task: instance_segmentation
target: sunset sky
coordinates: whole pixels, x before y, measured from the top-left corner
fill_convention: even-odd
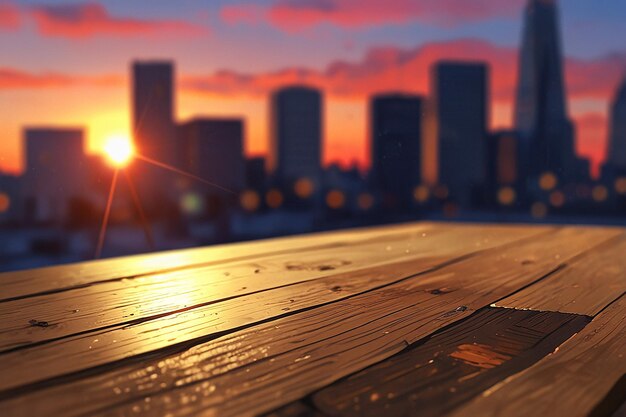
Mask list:
[[[267,112],[268,92],[280,85],[299,82],[319,86],[325,93],[325,161],[366,164],[367,125],[366,120],[367,97],[376,92],[396,90],[428,94],[429,66],[440,58],[488,61],[491,65],[492,128],[511,126],[514,87],[517,79],[517,54],[521,33],[524,0],[205,0],[101,0],[97,2],[19,1],[0,1],[0,170],[17,172],[22,168],[21,130],[24,125],[66,125],[87,127],[89,152],[99,149],[107,135],[128,132],[130,122],[128,74],[132,59],[170,59],[176,62],[178,121],[197,115],[243,116],[246,120],[246,149],[249,154],[265,153],[267,141]],[[578,153],[592,157],[596,166],[604,156],[607,131],[607,111],[613,92],[626,70],[626,2],[622,0],[560,0],[570,115],[576,120]]]

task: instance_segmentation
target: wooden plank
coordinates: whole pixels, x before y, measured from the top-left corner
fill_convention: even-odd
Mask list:
[[[548,278],[508,297],[493,305],[500,307],[567,312],[594,316],[609,304],[626,292],[626,233],[587,253],[582,257]]]
[[[427,259],[431,261],[422,266],[426,269],[451,258],[512,241],[520,237],[533,237],[552,230],[536,231],[520,231],[514,234],[503,233],[501,229],[488,229],[480,233],[477,227],[433,230],[429,232],[406,233],[381,242],[354,244],[341,248],[337,247],[306,251],[305,255],[284,254],[255,258],[254,262],[248,261],[231,262],[213,266],[146,276],[130,280],[117,280],[61,292],[0,303],[0,352],[112,326],[133,323],[167,314],[171,314],[218,301],[263,291],[278,287],[362,269],[407,260]],[[31,319],[49,324],[45,328],[29,325]]]
[[[272,291],[259,292],[240,297],[226,299],[222,302],[201,305],[196,308],[176,311],[169,315],[103,329],[63,340],[57,340],[51,344],[22,349],[10,355],[0,356],[0,366],[5,363],[5,371],[18,376],[5,381],[0,380],[0,389],[6,389],[67,373],[105,364],[109,361],[116,361],[139,353],[143,353],[240,327],[325,303],[338,300],[375,289],[455,261],[447,255],[439,257],[418,255],[411,260],[390,264],[369,267],[347,273],[338,273],[324,278],[278,287]],[[465,251],[460,254],[461,258],[473,252],[479,242],[481,248],[487,248],[491,245],[520,242],[510,236],[499,234],[492,236],[485,243],[485,237],[474,234],[463,239],[455,239],[449,244],[456,251],[465,246]],[[51,327],[29,326],[32,332],[47,332]],[[77,358],[69,363],[62,359],[70,350]],[[462,236],[463,232],[455,234],[457,238]],[[30,365],[26,368],[21,365],[25,362]],[[536,234],[526,239],[536,239]],[[173,291],[171,297],[179,297]]]
[[[433,336],[423,343],[323,389],[313,395],[311,401],[323,414],[337,416],[419,415],[423,417],[444,415],[505,378],[528,367],[550,353],[559,345],[584,327],[589,321],[588,317],[571,314],[488,308]]]
[[[300,236],[292,236],[256,241],[171,251],[84,262],[36,269],[36,273],[30,270],[0,273],[0,281],[3,286],[0,301],[26,297],[32,295],[85,286],[114,279],[129,279],[150,274],[235,261],[252,260],[260,256],[284,253],[290,253],[308,249],[342,247],[364,240],[379,239],[407,233],[426,232],[434,228],[443,229],[452,227],[444,223],[414,223],[410,224],[318,233]],[[510,229],[514,234],[516,230],[524,230],[520,227]]]
[[[579,333],[560,346],[558,350],[524,371],[513,376],[498,384],[455,412],[453,416],[505,416],[509,417],[535,415],[555,415],[573,417],[586,417],[592,415],[609,415],[620,406],[626,394],[624,375],[626,371],[626,295],[622,297],[597,316]],[[622,379],[621,395],[613,396],[613,405],[602,401]],[[603,409],[603,414],[594,412],[600,405]]]
[[[124,415],[138,410],[149,414],[242,416],[259,414],[287,404],[337,380],[389,357],[422,338],[521,288],[554,271],[563,263],[611,237],[601,230],[565,228],[543,239],[488,251],[442,269],[343,300],[249,327],[175,353],[153,354],[151,358],[123,363],[109,370],[102,369],[96,374],[78,374],[20,391],[5,392],[1,407],[14,416],[43,414],[76,415]],[[48,370],[61,360],[67,364],[82,361],[83,345],[74,346],[72,341],[2,355],[2,366],[11,368],[4,373],[24,382],[23,375],[35,368],[49,378]],[[118,350],[139,353],[150,341],[145,339],[133,345],[131,337]],[[108,340],[89,360],[116,349],[116,344]],[[151,333],[159,338],[163,333],[176,334],[176,329],[162,326]],[[27,364],[25,369],[16,367],[16,363]]]

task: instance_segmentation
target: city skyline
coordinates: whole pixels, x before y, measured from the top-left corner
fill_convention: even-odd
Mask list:
[[[61,9],[41,6],[42,2],[3,2],[1,9],[3,37],[11,39],[29,38],[30,44],[42,49],[51,44],[62,59],[49,59],[44,69],[10,45],[6,66],[0,71],[1,101],[9,104],[1,116],[4,128],[0,141],[0,167],[13,171],[19,168],[21,125],[77,124],[86,126],[90,150],[113,130],[127,130],[130,124],[127,68],[130,58],[143,57],[122,47],[117,50],[118,59],[87,59],[92,55],[83,51],[90,45],[101,44],[100,54],[110,58],[107,47],[126,39],[130,49],[152,55],[150,28],[158,28],[163,57],[177,61],[179,97],[175,119],[184,120],[198,114],[245,117],[246,123],[246,149],[249,154],[266,153],[268,142],[268,91],[280,85],[301,81],[321,88],[326,96],[324,162],[357,160],[361,165],[367,165],[367,99],[372,93],[399,90],[408,93],[430,94],[427,74],[433,61],[446,58],[484,60],[491,64],[492,110],[490,128],[512,126],[514,90],[516,79],[517,45],[521,44],[522,2],[511,2],[510,7],[493,6],[498,2],[485,1],[485,16],[454,17],[454,8],[422,14],[410,9],[404,17],[391,13],[372,21],[370,2],[365,5],[363,15],[355,22],[343,20],[341,10],[303,23],[302,31],[282,27],[275,16],[255,20],[255,33],[272,33],[290,34],[267,44],[294,43],[318,45],[308,53],[291,54],[288,46],[278,52],[254,53],[240,41],[246,28],[240,23],[246,8],[239,2],[216,2],[213,16],[203,20],[190,11],[198,9],[198,3],[187,1],[171,16],[164,12],[166,6],[155,7],[149,15],[133,19],[136,9],[105,2],[100,4],[99,24],[89,33],[81,32],[76,24],[60,18],[72,8]],[[608,9],[625,7],[616,2],[585,8],[583,3],[575,1],[561,4],[570,109],[577,128],[578,152],[592,157],[596,167],[605,156],[608,133],[608,105],[617,87],[626,54],[612,41],[618,28],[593,42],[574,42],[573,22],[602,23],[605,30],[614,25]],[[212,29],[210,44],[217,48],[215,38],[232,40],[230,54],[212,50],[203,57],[187,50],[204,38],[204,31],[216,18],[221,22]],[[348,49],[320,41],[325,24],[341,35],[336,39],[355,38],[354,45]],[[401,42],[394,42],[394,31],[404,31]],[[355,76],[344,83],[338,81],[343,73]],[[68,98],[62,109],[56,104],[59,97]],[[416,36],[407,36],[406,31],[415,30]],[[228,68],[230,72],[218,72],[218,68]],[[342,2],[342,7],[350,7],[351,2]],[[387,43],[387,49],[373,49]],[[486,30],[496,25],[500,30]],[[75,51],[68,55],[67,47]]]

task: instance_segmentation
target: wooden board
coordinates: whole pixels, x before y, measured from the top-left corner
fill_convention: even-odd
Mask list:
[[[445,229],[452,226],[445,224],[417,223],[392,226],[319,233],[302,236],[294,236],[256,241],[181,250],[161,252],[157,255],[153,254],[139,255],[70,264],[37,269],[35,274],[30,270],[0,273],[0,282],[2,286],[1,301],[87,286],[95,283],[134,278],[151,274],[217,264],[234,261],[253,260],[260,256],[284,253],[294,253],[317,249],[349,246],[353,243],[375,239],[384,239],[390,236]],[[508,227],[512,233],[526,229],[521,227]]]
[[[560,346],[556,351],[528,369],[505,380],[458,410],[453,416],[505,416],[510,417],[535,415],[540,416],[555,415],[573,417],[608,416],[620,406],[626,396],[626,305],[626,296],[623,296],[596,317],[579,333]],[[607,402],[602,400],[611,393],[614,388],[618,388],[609,397]]]
[[[169,314],[174,314],[220,301],[325,277],[341,275],[358,270],[396,263],[405,260],[425,260],[418,272],[457,257],[524,238],[536,237],[552,231],[521,231],[509,234],[496,229],[485,231],[477,236],[478,227],[454,230],[445,229],[389,236],[374,243],[367,241],[341,248],[307,250],[306,260],[294,260],[293,254],[263,256],[250,260],[224,263],[208,267],[201,267],[128,279],[103,282],[80,288],[0,303],[0,352],[60,338],[119,325],[128,325]],[[48,322],[47,328],[29,325],[31,320]]]
[[[313,395],[311,401],[323,414],[335,416],[374,416],[389,415],[393,416],[416,415],[427,417],[444,415],[505,378],[528,367],[551,352],[564,341],[583,328],[589,321],[587,317],[570,314],[489,308],[480,311],[463,321],[433,336],[423,343],[321,390]]]
[[[626,291],[626,233],[622,235],[589,252],[563,269],[538,283],[512,295],[497,303],[493,306],[522,309],[560,311],[594,316]]]
[[[48,382],[33,391],[25,391],[18,397],[10,396],[0,405],[14,415],[35,415],[47,412],[63,415],[123,415],[137,410],[155,414],[194,415],[201,411],[207,415],[251,415],[267,411],[295,400],[336,380],[389,357],[435,331],[467,316],[471,313],[549,275],[571,259],[616,235],[605,230],[564,228],[542,239],[490,250],[439,270],[343,300],[249,327],[208,342],[197,344],[178,353],[139,358],[110,370],[100,369]],[[10,369],[9,373],[20,379],[14,386],[63,374],[64,370],[56,361],[64,358],[66,362],[90,361],[115,349],[133,355],[150,350],[150,340],[141,339],[137,344],[132,336],[118,348],[111,340],[87,357],[83,356],[85,346],[70,339],[4,355],[2,364],[11,367],[13,363],[28,363],[28,369]],[[157,337],[178,332],[162,324],[151,332]],[[43,376],[30,373],[29,369],[37,369]],[[109,357],[103,363],[110,363],[114,358]]]

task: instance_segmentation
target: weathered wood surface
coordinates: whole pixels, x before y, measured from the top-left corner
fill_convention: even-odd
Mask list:
[[[274,411],[278,415],[331,415],[332,408],[321,410],[310,400],[297,402],[342,378],[389,363],[428,344],[424,339],[452,324],[461,328],[476,319],[477,311],[492,305],[593,315],[601,311],[592,324],[609,312],[624,291],[619,262],[624,243],[624,228],[538,227],[432,224],[414,224],[227,246],[137,257],[0,275],[0,285],[6,284],[0,296],[0,409],[8,416],[54,415],[71,416],[114,415],[254,415]],[[467,379],[463,409],[507,375],[512,378],[540,365],[546,358],[532,366],[521,353],[496,372]],[[614,378],[592,394],[599,404],[619,387]],[[501,309],[518,317],[559,314]],[[538,288],[562,292],[559,297],[541,297]],[[526,350],[554,348],[544,339]],[[568,323],[549,334],[565,334]],[[581,316],[571,320],[589,321]]]
[[[150,409],[157,413],[194,413],[200,410],[221,415],[245,415],[263,412],[309,393],[337,379],[391,356],[423,337],[551,273],[568,260],[614,236],[604,230],[565,228],[537,239],[529,239],[519,244],[493,249],[432,272],[347,299],[328,304],[230,334],[206,343],[199,344],[181,353],[125,366],[116,370],[37,392],[36,398],[23,397],[17,408],[34,407],[53,403],[58,413],[66,415],[96,414],[105,409],[107,414],[122,415],[137,407],[144,408],[143,397],[151,396]],[[140,349],[152,341],[137,337],[144,342],[134,346],[99,337],[99,342],[90,344],[99,351],[85,356],[86,344],[67,349],[74,341],[65,340],[4,355],[29,364],[38,371],[30,374],[21,369],[21,375],[6,388],[30,382],[64,372],[66,368],[80,362],[73,357],[70,365],[60,361],[72,351],[89,361],[108,355]],[[164,322],[148,330],[147,334],[162,339],[175,333],[168,329],[163,333]],[[207,381],[216,395],[201,397],[194,394]],[[112,399],[111,390],[115,388],[120,393]],[[28,409],[27,414],[37,414],[37,410]],[[90,402],[79,401],[80,398],[90,398]],[[190,320],[176,320],[186,324]]]
[[[584,256],[572,263],[565,269],[554,274],[550,278],[538,283],[508,297],[493,305],[508,308],[559,311],[593,316],[626,291],[626,234],[622,234],[616,238],[584,254]]]
[[[471,317],[432,337],[417,346],[315,393],[311,400],[319,410],[328,415],[341,416],[419,415],[424,417],[441,415],[450,411],[507,377],[528,367],[542,358],[586,325],[588,321],[587,317],[570,314],[489,308],[481,310]]]
[[[557,351],[543,359],[531,367],[509,378],[485,392],[467,405],[459,409],[455,416],[505,416],[509,417],[535,415],[559,415],[571,417],[580,417],[592,415],[604,415],[609,416],[626,400],[626,315],[626,296],[622,296],[596,317],[579,333],[560,346]],[[616,391],[607,402],[603,401],[615,386]]]
[[[299,260],[291,254],[260,256],[252,260],[227,262],[207,267],[200,267],[127,279],[104,282],[60,292],[0,303],[0,351],[121,324],[131,324],[149,318],[178,312],[205,304],[255,293],[310,280],[339,274],[343,276],[352,271],[375,268],[380,265],[390,265],[405,260],[422,260],[425,269],[454,258],[526,237],[538,236],[547,232],[516,230],[512,233],[502,233],[503,229],[481,231],[477,226],[455,230],[447,229],[389,235],[374,243],[367,241],[357,245],[308,250],[306,260]],[[47,321],[50,326],[45,329],[29,327],[29,320]]]
[[[86,286],[100,282],[117,281],[157,273],[161,273],[202,266],[206,266],[227,262],[248,260],[252,262],[259,256],[284,253],[296,253],[313,249],[344,247],[364,241],[378,239],[384,239],[397,234],[427,232],[433,229],[433,225],[428,223],[420,223],[411,225],[369,228],[338,232],[326,232],[303,236],[294,236],[256,241],[164,252],[154,255],[139,255],[43,268],[38,269],[36,275],[28,270],[9,273],[0,273],[0,281],[3,286],[0,295],[0,301],[7,300]],[[437,230],[450,228],[450,225],[436,225]],[[516,228],[523,232],[521,227]]]

